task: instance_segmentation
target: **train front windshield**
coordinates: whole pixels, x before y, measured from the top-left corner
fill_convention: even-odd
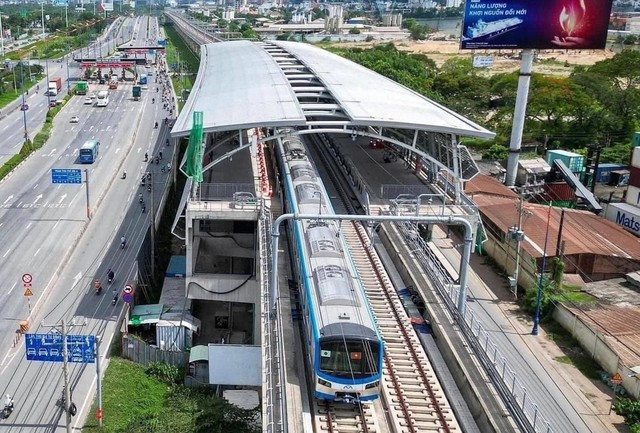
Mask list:
[[[320,343],[320,371],[336,377],[349,378],[363,378],[378,374],[379,346],[377,342],[365,340],[341,340],[339,341],[325,341]]]

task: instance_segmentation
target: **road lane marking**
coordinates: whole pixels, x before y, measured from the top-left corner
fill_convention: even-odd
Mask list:
[[[11,195],[5,200],[3,204],[5,204],[9,201],[13,199],[14,195],[13,194]]]
[[[17,284],[17,282],[14,282],[13,286],[12,286],[8,292],[8,294],[11,294],[12,290],[13,291]]]
[[[34,257],[38,254],[41,248],[38,248],[36,252],[34,253]]]
[[[27,230],[31,227],[33,223],[31,221],[27,226],[26,228]]]
[[[36,184],[31,188],[33,189],[37,188],[38,184]]]
[[[3,256],[3,258],[5,257],[10,253],[11,249],[8,249]]]

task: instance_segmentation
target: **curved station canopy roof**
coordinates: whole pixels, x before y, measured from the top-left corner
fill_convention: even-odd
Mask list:
[[[277,41],[271,42],[232,41],[202,45],[200,69],[190,95],[172,130],[172,137],[188,136],[192,127],[194,111],[203,112],[204,133],[254,128],[286,126],[307,129],[349,129],[369,127],[403,129],[485,138],[492,138],[495,134],[437,103],[381,75],[332,53],[305,43]]]

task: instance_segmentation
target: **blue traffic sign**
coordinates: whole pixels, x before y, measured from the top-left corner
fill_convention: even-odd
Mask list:
[[[52,169],[52,183],[57,184],[82,184],[82,174],[81,169]]]
[[[25,334],[26,359],[32,361],[42,361],[63,362],[63,339],[61,334]],[[87,363],[95,363],[95,336],[91,335],[67,335],[68,362]]]

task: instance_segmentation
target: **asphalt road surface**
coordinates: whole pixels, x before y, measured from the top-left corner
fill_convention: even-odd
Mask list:
[[[104,340],[99,355],[103,361],[118,318],[124,307],[121,297],[121,288],[134,281],[136,270],[135,256],[150,223],[150,193],[139,186],[140,175],[150,169],[154,172],[154,198],[157,206],[166,182],[166,174],[159,171],[161,164],[149,166],[142,161],[145,151],[153,156],[155,145],[161,143],[165,163],[171,156],[171,149],[164,146],[168,128],[154,129],[153,124],[167,116],[159,104],[150,104],[151,95],[144,92],[141,101],[131,100],[131,83],[110,92],[110,101],[107,107],[87,106],[82,96],[73,97],[56,117],[51,139],[0,184],[0,275],[4,288],[0,293],[0,338],[4,349],[0,358],[0,390],[15,397],[15,409],[8,419],[0,420],[0,432],[42,432],[65,431],[65,416],[60,400],[63,387],[62,363],[26,361],[24,339],[12,347],[20,321],[29,318],[32,333],[47,333],[62,320],[76,323],[69,333],[98,335]],[[70,364],[72,399],[79,409],[73,421],[80,429],[93,401],[96,376],[94,364]],[[51,168],[79,168],[88,172],[91,220],[87,219],[86,185],[69,185],[51,184]],[[88,138],[101,141],[98,160],[92,164],[79,164],[78,149]],[[32,295],[29,303],[21,279],[24,273],[32,274]],[[0,121],[0,129],[10,132],[16,121],[10,116]],[[102,281],[104,291],[98,296],[92,286],[95,279]],[[143,214],[137,197],[142,190],[148,211]],[[107,268],[114,269],[115,279],[112,285],[107,284]],[[106,85],[92,85],[90,92],[106,89]],[[121,249],[120,238],[123,234],[127,239],[127,248]],[[68,122],[74,114],[80,117],[80,123]],[[120,295],[118,303],[112,306],[113,293]],[[128,171],[127,179],[121,179],[122,170]]]

